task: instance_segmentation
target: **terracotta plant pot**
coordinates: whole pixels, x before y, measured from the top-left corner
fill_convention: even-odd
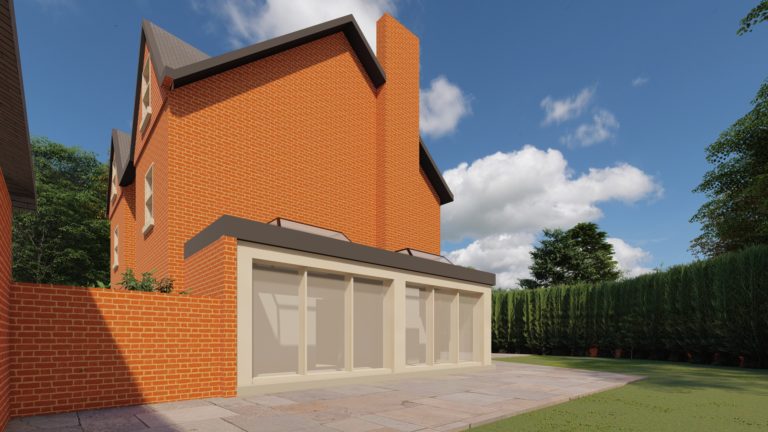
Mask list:
[[[588,353],[589,357],[597,357],[599,352],[598,347],[594,346],[593,346],[588,349]]]

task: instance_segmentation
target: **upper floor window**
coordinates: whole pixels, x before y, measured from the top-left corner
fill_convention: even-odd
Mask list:
[[[117,269],[118,268],[119,260],[118,252],[119,240],[119,226],[116,226],[113,235],[113,269]]]
[[[144,214],[145,218],[143,232],[145,233],[154,226],[153,197],[153,171],[154,165],[151,165],[147,171],[145,176],[144,191],[144,206],[145,210]]]
[[[115,162],[113,160],[112,166],[112,170],[111,177],[112,175],[111,188],[111,201],[113,204],[117,196],[117,185],[118,187],[117,171]]]
[[[151,114],[151,81],[150,58],[147,57],[142,70],[141,102],[141,124],[140,128],[142,133],[148,125]]]

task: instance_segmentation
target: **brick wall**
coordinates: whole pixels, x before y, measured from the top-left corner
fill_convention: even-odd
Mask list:
[[[231,339],[229,322],[221,322],[223,300],[214,298],[119,291],[105,289],[13,283],[10,292],[11,363],[11,416],[20,416],[114,406],[234,395],[234,384],[222,380],[236,360],[236,350],[220,341]]]
[[[170,171],[169,192],[170,207],[182,210],[171,212],[170,258],[181,257],[184,242],[225,213],[265,223],[279,216],[344,232],[352,241],[368,244],[375,243],[376,204],[375,199],[375,117],[376,93],[346,38],[340,33],[228,71],[174,90],[169,97],[172,115],[169,144]],[[180,261],[176,261],[171,271],[181,274]]]
[[[9,312],[11,269],[11,235],[12,211],[10,197],[2,171],[0,169],[0,431],[4,430],[10,414],[10,355]]]
[[[236,396],[237,374],[236,352],[237,348],[237,304],[236,300],[237,288],[236,284],[237,270],[237,239],[230,237],[222,237],[187,259],[185,263],[185,290],[191,295],[216,298],[221,302],[219,313],[219,326],[221,334],[218,342],[220,351],[233,354],[228,357],[222,358],[220,372],[222,397]]]
[[[136,146],[134,156],[135,178],[132,185],[120,188],[117,208],[111,218],[111,234],[116,225],[120,225],[120,264],[118,269],[111,268],[112,287],[116,285],[127,268],[131,268],[138,274],[152,270],[157,278],[169,275],[168,268],[169,257],[168,248],[168,194],[167,190],[168,180],[168,124],[167,107],[165,103],[168,91],[158,82],[154,67],[149,69],[151,74],[151,98],[152,114],[147,126],[142,132],[140,112],[137,116],[137,122],[134,126],[136,133]],[[155,226],[145,233],[144,182],[145,176],[150,166],[153,166],[154,206]],[[144,54],[145,58],[150,54],[145,47]]]
[[[136,219],[135,184],[118,187],[118,195],[114,203],[111,204],[112,208],[110,215],[111,228],[110,233],[110,281],[112,287],[116,287],[121,278],[123,272],[128,268],[135,268]],[[119,264],[117,268],[113,267],[114,231],[117,226],[119,229],[118,258]]]

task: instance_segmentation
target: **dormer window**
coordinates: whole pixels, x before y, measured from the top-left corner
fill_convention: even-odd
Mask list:
[[[145,130],[149,122],[151,115],[151,87],[150,80],[151,76],[150,69],[150,59],[148,56],[142,70],[141,102],[141,124],[140,128],[142,132]]]
[[[154,165],[149,167],[145,176],[144,191],[144,199],[145,209],[144,216],[145,220],[144,222],[143,233],[146,234],[154,225],[153,198],[153,169]]]
[[[117,196],[117,189],[118,185],[117,176],[117,171],[115,162],[113,160],[112,167],[112,172],[111,177],[112,175],[111,188],[111,197],[110,199],[111,203],[114,203]]]

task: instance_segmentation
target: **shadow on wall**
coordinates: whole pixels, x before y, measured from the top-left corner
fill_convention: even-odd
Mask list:
[[[228,392],[221,380],[222,352],[219,323],[220,300],[211,298],[119,291],[106,289],[14,283],[10,290],[11,417],[180,400],[224,396]]]

